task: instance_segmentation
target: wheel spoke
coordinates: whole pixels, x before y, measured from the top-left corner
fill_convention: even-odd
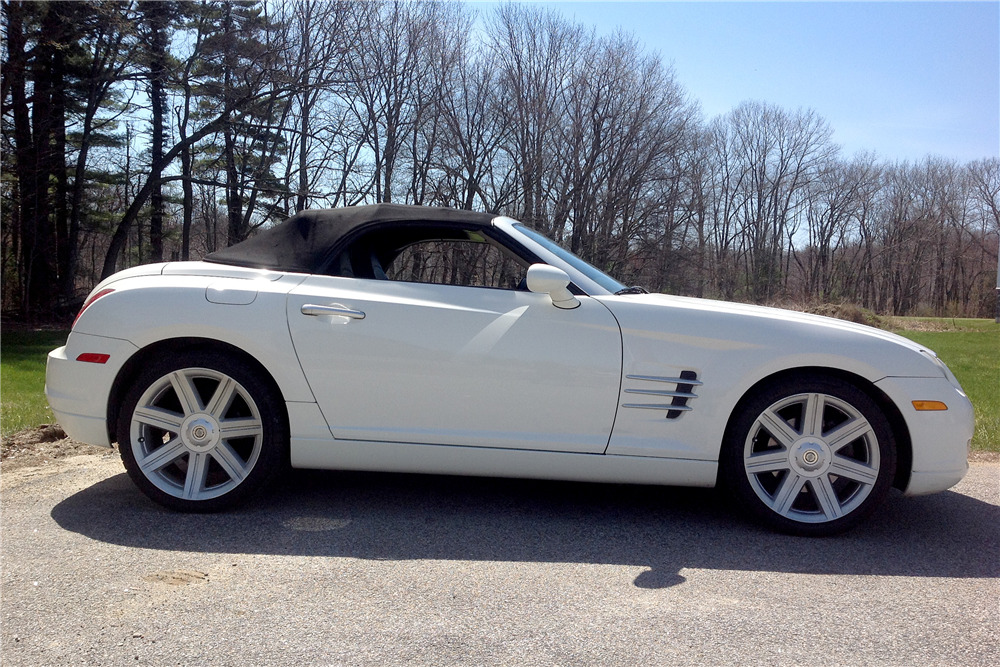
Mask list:
[[[174,438],[138,462],[139,467],[147,476],[160,470],[180,458],[187,453],[187,449],[184,445],[180,438]]]
[[[760,415],[759,422],[778,443],[782,445],[785,449],[789,449],[798,438],[799,434],[795,432],[787,422],[773,411],[769,409]]]
[[[789,469],[788,453],[784,450],[778,451],[769,451],[761,454],[757,454],[747,457],[744,462],[747,473],[753,475]]]
[[[211,452],[212,456],[218,463],[232,480],[237,483],[241,482],[249,472],[246,465],[229,445],[225,442],[220,442]]]
[[[825,396],[821,394],[810,393],[807,398],[803,414],[802,435],[809,435],[818,436],[822,435],[823,425],[823,416],[825,405]]]
[[[203,410],[200,398],[191,378],[185,371],[181,370],[170,374],[170,382],[180,402],[186,416]]]
[[[842,516],[842,509],[839,501],[827,475],[823,475],[808,482],[823,515],[829,520],[833,520]]]
[[[262,420],[254,418],[244,418],[242,419],[233,419],[220,422],[221,439],[226,440],[243,437],[248,437],[261,435],[263,431]]]
[[[219,383],[212,397],[205,408],[205,412],[209,413],[221,421],[229,407],[236,392],[237,385],[232,378],[225,376]]]
[[[830,466],[829,473],[842,477],[867,485],[873,485],[877,481],[878,475],[878,469],[857,461],[852,460],[842,456],[835,456]]]
[[[183,416],[177,414],[154,406],[138,406],[133,413],[133,420],[145,425],[173,433],[177,434],[183,421]]]
[[[805,478],[790,470],[784,478],[778,491],[775,495],[772,505],[773,509],[783,516],[787,515],[798,496],[806,480]]]
[[[204,489],[205,481],[207,476],[209,460],[209,455],[206,453],[200,453],[192,452],[188,459],[188,465],[183,495],[184,499],[196,499]]]
[[[865,435],[873,435],[873,431],[869,422],[863,418],[855,418],[837,427],[828,433],[825,440],[828,445],[833,452]]]

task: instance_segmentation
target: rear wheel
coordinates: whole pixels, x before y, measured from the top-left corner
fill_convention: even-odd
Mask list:
[[[723,449],[721,465],[725,481],[741,506],[770,526],[784,532],[803,535],[828,535],[847,530],[873,511],[888,493],[895,471],[895,444],[890,424],[874,400],[855,386],[838,378],[802,377],[766,385],[742,404],[741,413],[731,419]]]
[[[234,506],[258,489],[282,466],[288,436],[280,395],[269,379],[229,357],[210,352],[187,352],[153,363],[140,374],[127,394],[120,413],[117,431],[121,456],[129,475],[144,493],[160,504],[182,511],[214,511]]]

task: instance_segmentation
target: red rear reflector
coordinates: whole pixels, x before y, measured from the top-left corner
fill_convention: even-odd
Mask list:
[[[76,317],[71,328],[75,328],[78,321],[86,309],[92,305],[96,301],[102,297],[107,295],[115,291],[113,288],[105,288],[92,296],[84,303]]]
[[[78,356],[76,360],[82,362],[102,364],[106,363],[110,358],[110,354],[90,353],[83,353]]]

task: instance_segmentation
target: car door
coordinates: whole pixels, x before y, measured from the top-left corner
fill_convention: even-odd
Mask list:
[[[549,296],[517,289],[312,275],[289,294],[287,315],[292,338],[305,374],[335,438],[343,439],[594,453],[604,453],[614,423],[621,376],[621,334],[616,321],[603,304],[582,295],[579,307],[568,311],[554,306]],[[410,269],[396,270],[410,278]]]

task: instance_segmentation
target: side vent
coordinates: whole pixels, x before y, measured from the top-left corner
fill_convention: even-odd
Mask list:
[[[692,410],[689,404],[690,399],[698,398],[693,389],[704,384],[697,379],[697,375],[694,371],[686,370],[681,372],[679,377],[669,377],[634,375],[627,375],[626,379],[631,386],[624,388],[624,393],[645,397],[655,401],[653,397],[670,398],[670,403],[662,401],[654,403],[623,403],[621,407],[630,408],[666,411],[666,419],[677,419],[684,413]]]

